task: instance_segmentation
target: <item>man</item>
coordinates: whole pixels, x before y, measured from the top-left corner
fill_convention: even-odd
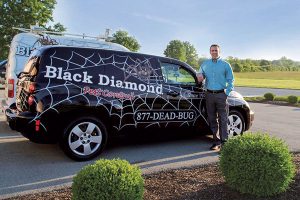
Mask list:
[[[204,61],[200,68],[198,77],[198,81],[206,80],[204,86],[207,90],[206,95],[206,106],[210,128],[213,134],[213,138],[214,142],[210,149],[213,150],[220,150],[222,144],[224,144],[228,138],[227,122],[228,118],[228,110],[227,97],[233,88],[233,83],[234,79],[232,69],[229,63],[225,61],[220,58],[220,48],[218,44],[213,44],[210,48],[211,59]]]

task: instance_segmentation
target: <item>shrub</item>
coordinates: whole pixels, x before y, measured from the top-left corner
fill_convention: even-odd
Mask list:
[[[257,102],[265,100],[265,98],[260,96],[255,97],[257,96],[253,97],[245,97],[243,98],[247,101],[252,101]]]
[[[292,104],[296,104],[298,101],[298,97],[293,95],[289,95],[291,96],[288,96],[288,102]]]
[[[279,101],[288,102],[288,97],[286,96],[276,96],[274,99],[274,101]]]
[[[259,96],[257,97],[256,98],[257,101],[261,101],[265,99],[264,98]]]
[[[292,156],[289,151],[287,145],[282,140],[271,137],[266,134],[256,133],[258,134],[248,134],[241,136],[234,137],[227,142],[222,149],[220,157],[220,167],[223,175],[224,175],[226,183],[232,188],[237,190],[242,193],[246,193],[258,196],[271,196],[286,191],[295,174],[295,166],[292,160]]]
[[[121,199],[124,200],[135,200],[143,198],[144,186],[144,181],[141,175],[141,170],[136,166],[130,165],[127,161],[118,159],[109,160],[101,159],[92,164],[85,167],[74,177],[72,187],[72,199],[76,200],[80,200],[84,199],[91,200],[93,199],[102,200],[112,199],[117,200]]]
[[[273,101],[275,97],[275,94],[271,93],[265,93],[264,96],[266,100]]]
[[[256,101],[256,97],[245,97],[243,98],[247,101]]]

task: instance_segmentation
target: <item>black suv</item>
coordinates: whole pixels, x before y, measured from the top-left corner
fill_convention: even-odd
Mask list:
[[[109,135],[119,133],[128,128],[146,129],[151,128],[186,127],[194,127],[206,134],[208,130],[207,116],[205,106],[205,92],[202,87],[196,80],[196,72],[189,65],[174,59],[136,53],[97,49],[56,46],[57,47],[44,47],[33,52],[23,71],[19,75],[16,104],[18,112],[10,122],[10,127],[20,132],[32,141],[42,143],[59,142],[67,155],[76,160],[88,160],[99,154],[105,146]],[[233,92],[228,101],[230,105],[229,126],[230,135],[241,134],[251,126],[253,119],[253,114],[247,102],[237,93]]]

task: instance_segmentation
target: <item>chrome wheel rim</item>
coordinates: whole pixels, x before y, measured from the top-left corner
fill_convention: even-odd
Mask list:
[[[228,116],[228,137],[232,137],[234,136],[241,135],[241,134],[243,130],[243,124],[242,120],[239,116],[235,114],[232,114]]]
[[[92,154],[99,149],[100,146],[102,142],[102,133],[100,129],[95,123],[89,122],[83,122],[81,123],[76,125],[71,131],[68,138],[68,144],[70,148],[75,154],[83,156],[88,156]]]

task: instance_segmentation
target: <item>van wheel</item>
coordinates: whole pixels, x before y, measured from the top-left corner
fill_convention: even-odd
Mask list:
[[[105,127],[103,123],[99,120],[95,118],[91,117],[81,117],[72,122],[68,125],[64,131],[63,136],[60,142],[60,144],[64,152],[71,158],[78,161],[82,161],[89,160],[95,157],[101,153],[105,146],[107,142],[107,132]]]
[[[232,136],[242,135],[245,127],[245,121],[242,115],[239,111],[233,110],[232,109],[229,113],[228,120],[228,137],[234,137]]]

